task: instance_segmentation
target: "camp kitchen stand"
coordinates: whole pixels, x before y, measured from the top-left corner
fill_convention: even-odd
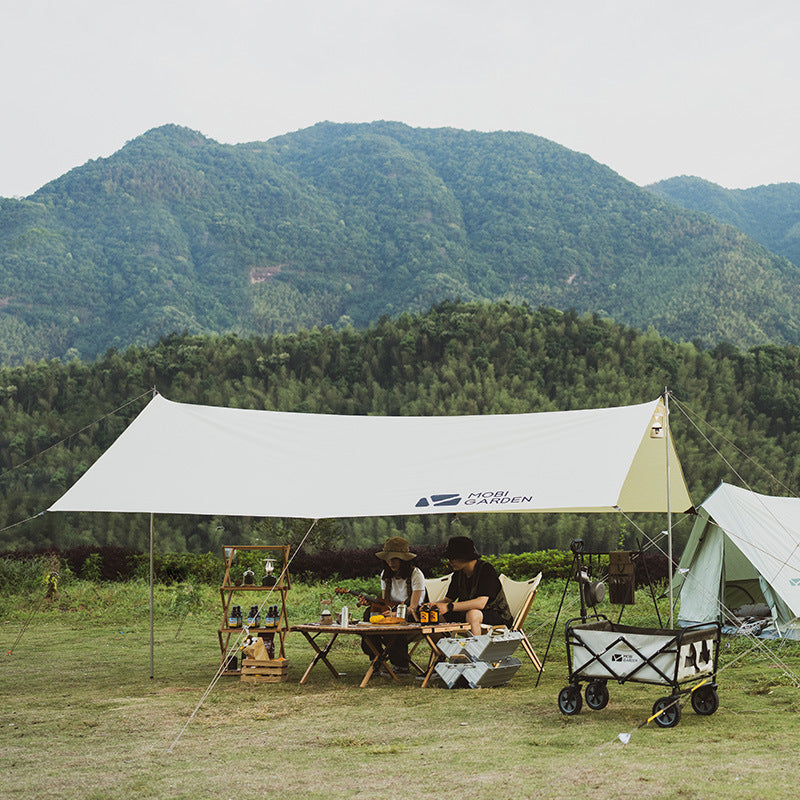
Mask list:
[[[608,680],[612,679],[621,684],[629,681],[666,686],[671,689],[671,694],[660,698],[654,703],[652,720],[661,727],[668,728],[677,725],[681,717],[681,700],[689,693],[693,710],[700,715],[711,715],[717,710],[719,703],[716,680],[721,626],[716,622],[698,624],[677,630],[640,628],[613,623],[605,616],[599,615],[590,621],[579,618],[570,619],[565,626],[569,685],[563,688],[558,695],[558,707],[564,715],[578,714],[582,709],[581,683],[586,680],[585,697],[587,706],[594,710],[603,710],[609,701]]]
[[[238,675],[242,672],[234,666],[243,627],[232,627],[229,622],[231,605],[235,595],[241,594],[246,604],[279,606],[277,624],[270,627],[249,627],[249,633],[264,638],[273,637],[276,659],[267,662],[283,680],[289,663],[285,659],[285,638],[289,628],[286,601],[286,596],[290,586],[288,567],[290,545],[228,545],[223,547],[225,570],[220,590],[222,610],[222,623],[218,632],[224,675]],[[275,562],[276,582],[273,586],[262,585],[260,576],[255,576],[256,583],[251,584],[237,583],[232,574],[237,553],[259,553],[259,561],[271,560]],[[240,558],[242,568],[246,567],[250,562]],[[235,639],[233,646],[230,640],[233,635]]]

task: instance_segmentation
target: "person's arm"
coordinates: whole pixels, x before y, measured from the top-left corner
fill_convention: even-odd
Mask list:
[[[483,610],[489,600],[488,596],[479,596],[470,600],[456,601],[452,601],[448,598],[444,598],[443,600],[436,603],[440,614],[444,614],[449,611],[464,612],[474,609]]]

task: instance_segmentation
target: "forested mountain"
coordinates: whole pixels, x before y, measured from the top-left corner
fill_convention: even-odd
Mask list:
[[[711,345],[724,339],[740,346],[800,342],[800,270],[735,229],[663,201],[589,158],[531,134],[412,129],[397,122],[357,125],[321,124],[265,142],[228,146],[176,125],[155,129],[135,139],[109,158],[93,160],[50,183],[25,200],[0,200],[0,363],[11,365],[50,357],[92,359],[109,349],[148,344],[171,332],[265,334],[323,325],[364,327],[385,315],[423,311],[444,299],[507,300],[594,313],[667,336]]]
[[[153,346],[111,351],[94,363],[51,361],[0,370],[0,550],[101,543],[146,549],[150,521],[137,514],[41,514],[95,461],[145,405],[154,386],[170,400],[213,405],[319,413],[412,415],[516,413],[625,405],[653,400],[669,386],[674,438],[694,503],[701,503],[722,479],[775,495],[797,493],[800,483],[800,347],[768,345],[742,352],[727,344],[706,351],[591,316],[525,306],[445,303],[424,314],[386,318],[366,330],[324,328],[268,337],[173,335]],[[566,546],[572,537],[583,537],[593,547],[635,546],[637,537],[657,535],[665,526],[663,515],[638,515],[631,522],[617,515],[471,514],[334,521],[332,528],[343,546],[367,546],[397,532],[416,544],[439,544],[453,531],[471,534],[488,553]],[[159,547],[167,551],[217,551],[221,544],[281,540],[288,521],[162,516],[157,521]],[[689,517],[676,521],[676,544],[684,541],[692,524]]]
[[[764,245],[773,252],[786,258],[800,267],[800,183],[785,183],[760,186],[747,189],[728,189],[697,177],[681,176],[649,185],[647,189],[664,198],[691,210],[705,212],[723,222],[733,225]]]

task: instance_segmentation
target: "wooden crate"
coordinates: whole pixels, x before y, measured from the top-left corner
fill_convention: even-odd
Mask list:
[[[243,658],[240,679],[242,681],[254,683],[268,683],[284,681],[288,679],[288,660],[284,659],[264,660],[259,660],[247,658]]]

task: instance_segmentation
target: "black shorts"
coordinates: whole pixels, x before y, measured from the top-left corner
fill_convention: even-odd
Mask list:
[[[510,627],[511,623],[503,619],[501,615],[492,609],[484,609],[482,622],[488,625],[498,626],[503,625]],[[466,612],[462,611],[451,611],[444,614],[444,621],[451,622],[466,622]]]

